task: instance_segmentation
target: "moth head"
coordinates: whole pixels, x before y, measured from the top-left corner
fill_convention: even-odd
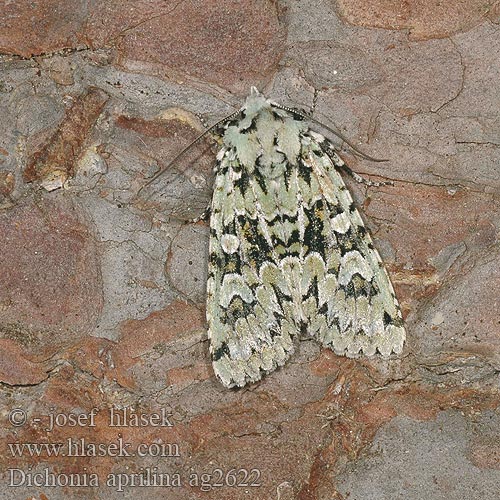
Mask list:
[[[245,116],[252,118],[259,114],[263,110],[271,108],[271,104],[269,100],[264,97],[257,89],[257,88],[252,86],[251,91],[244,104],[242,110]]]
[[[255,86],[251,86],[250,92],[250,96],[254,96],[255,97],[262,95],[259,91]]]

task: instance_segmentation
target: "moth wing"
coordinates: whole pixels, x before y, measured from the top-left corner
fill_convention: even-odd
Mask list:
[[[324,345],[329,347],[337,353],[353,357],[359,354],[372,355],[377,351],[384,356],[401,352],[405,338],[405,332],[400,308],[387,272],[356,207],[349,192],[336,168],[343,165],[332,144],[320,135],[312,132],[304,137],[303,160],[311,169],[312,177],[322,195],[323,202],[314,215],[325,224],[323,230],[326,237],[325,266],[321,267],[306,258],[303,263],[306,274],[309,268],[315,269],[308,274],[317,278],[316,309],[312,308],[309,316],[310,332]]]
[[[268,373],[283,365],[294,350],[293,338],[299,331],[295,322],[289,287],[283,276],[272,238],[268,231],[268,225],[274,201],[269,200],[268,210],[264,207],[266,195],[261,191],[255,179],[249,180],[247,171],[235,159],[231,159],[231,153],[223,148],[220,154],[214,186],[210,224],[209,260],[207,290],[207,311],[208,333],[214,370],[218,378],[226,387],[241,386],[259,380],[263,373]]]

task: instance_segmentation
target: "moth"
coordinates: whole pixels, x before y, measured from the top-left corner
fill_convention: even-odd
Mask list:
[[[241,109],[216,125],[220,135],[221,146],[214,169],[215,177],[211,203],[206,314],[214,373],[225,387],[241,387],[284,365],[294,351],[296,338],[306,336],[313,338],[339,355],[354,357],[379,353],[384,357],[402,352],[405,335],[402,314],[387,272],[339,172],[344,169],[359,179],[344,163],[331,142],[308,127],[306,115],[296,110],[273,103],[254,88]]]

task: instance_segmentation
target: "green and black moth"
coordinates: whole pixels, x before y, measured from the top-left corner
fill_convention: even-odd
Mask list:
[[[367,230],[339,173],[343,169],[350,172],[329,140],[308,128],[304,113],[273,103],[253,88],[243,107],[217,126],[222,146],[217,156],[211,205],[206,314],[214,373],[226,387],[243,386],[282,366],[293,353],[296,339],[300,336],[310,336],[339,355],[354,357],[379,353],[384,357],[401,353],[405,337],[402,314],[387,272]]]
[[[207,317],[210,348],[215,374],[226,387],[243,386],[282,366],[294,351],[294,340],[301,335],[312,337],[338,354],[349,356],[400,353],[406,337],[399,305],[387,273],[339,172],[345,165],[329,141],[309,129],[301,114],[272,102],[254,89],[237,115],[223,124],[221,149],[217,157],[210,221],[209,263],[207,290]]]

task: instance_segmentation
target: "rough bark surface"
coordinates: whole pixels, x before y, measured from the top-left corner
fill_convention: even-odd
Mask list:
[[[3,3],[0,30],[0,499],[72,499],[325,499],[497,499],[500,480],[500,321],[500,252],[498,242],[500,219],[500,11],[497,2],[469,0],[446,2],[351,2],[338,0],[158,1],[95,2],[39,0]],[[406,319],[408,338],[402,357],[390,361],[342,358],[310,341],[301,342],[291,362],[259,383],[239,391],[226,390],[215,380],[209,360],[204,315],[208,235],[206,222],[187,223],[207,206],[215,145],[202,141],[165,173],[159,184],[137,191],[203,129],[203,122],[213,123],[240,105],[252,84],[280,103],[310,110],[322,122],[333,123],[362,151],[391,161],[373,164],[345,150],[342,154],[354,171],[375,179],[394,181],[394,186],[365,188],[346,179],[390,273]],[[110,410],[150,416],[141,426],[114,427]],[[170,485],[152,486],[153,474],[169,475]],[[79,456],[70,456],[69,443],[87,444]],[[63,444],[58,456],[48,453],[45,443]],[[86,480],[90,483],[77,487],[70,482]]]

